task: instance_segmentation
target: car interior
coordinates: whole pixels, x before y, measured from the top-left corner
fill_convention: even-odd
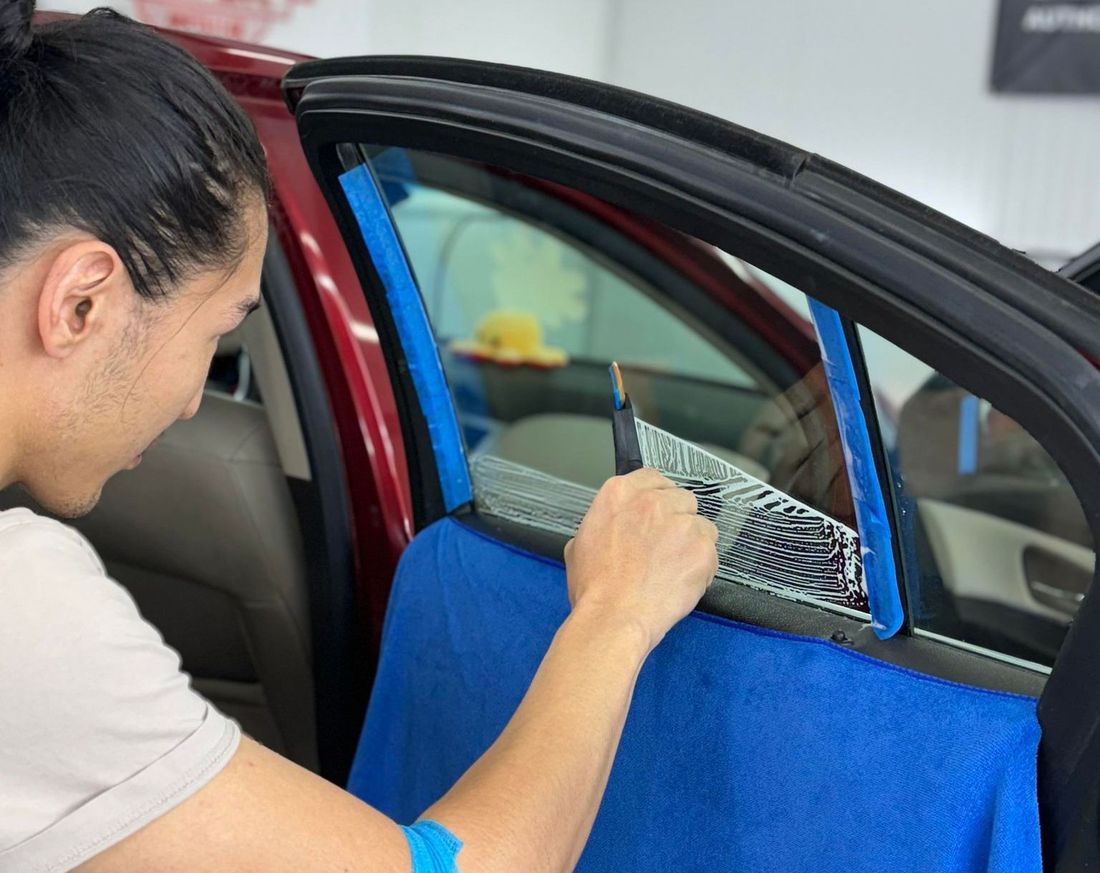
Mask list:
[[[1041,664],[1052,664],[1092,579],[1095,556],[1091,533],[1079,502],[1068,481],[1037,441],[1017,424],[991,407],[974,406],[974,416],[982,422],[973,432],[971,458],[960,457],[959,446],[966,443],[966,429],[960,423],[970,395],[938,374],[923,384],[902,407],[898,420],[896,460],[906,496],[915,502],[927,554],[918,562],[923,570],[917,600],[926,613],[921,627]]]

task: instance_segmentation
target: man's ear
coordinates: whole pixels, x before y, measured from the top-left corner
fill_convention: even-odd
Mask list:
[[[113,247],[98,240],[80,240],[66,245],[55,253],[40,290],[38,305],[38,333],[44,349],[48,355],[58,358],[66,357],[103,327],[109,319],[128,317],[127,298],[132,293],[127,273]]]

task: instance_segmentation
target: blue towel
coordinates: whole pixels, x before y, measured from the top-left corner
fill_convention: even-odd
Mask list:
[[[1035,773],[1039,730],[1032,698],[971,688],[901,669],[827,642],[765,630],[695,612],[670,632],[641,673],[610,783],[578,871],[590,873],[693,871],[751,873],[910,871],[1037,873],[1041,868]],[[518,704],[567,609],[563,566],[485,537],[449,518],[422,531],[402,557],[387,616],[383,655],[348,789],[401,822],[413,820],[445,792],[494,740]]]

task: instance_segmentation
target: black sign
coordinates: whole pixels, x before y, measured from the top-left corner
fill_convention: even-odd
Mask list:
[[[1044,94],[1100,94],[1100,2],[1082,2],[1078,0],[1001,0],[992,69],[992,89],[998,92]]]

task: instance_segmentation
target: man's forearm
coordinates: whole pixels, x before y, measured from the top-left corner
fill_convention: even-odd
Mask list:
[[[462,873],[492,873],[521,870],[536,873],[556,873],[573,869],[585,844],[605,788],[639,670],[649,650],[649,642],[642,627],[582,609],[574,612],[559,629],[524,699],[499,738],[448,793],[423,815],[447,826],[466,843],[458,859]]]

